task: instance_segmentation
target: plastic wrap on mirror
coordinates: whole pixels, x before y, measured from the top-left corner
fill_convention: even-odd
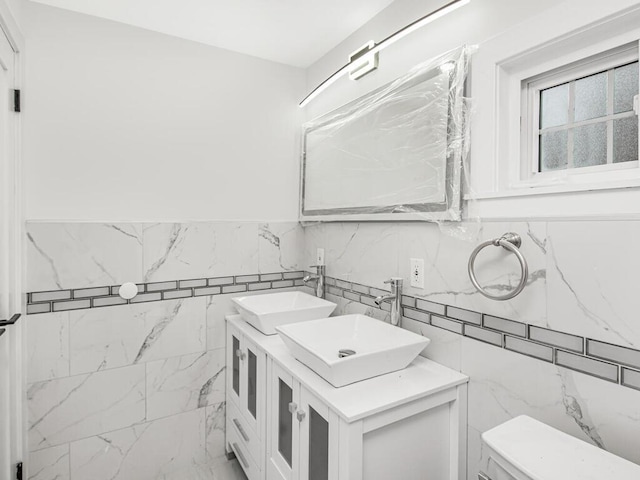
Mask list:
[[[400,78],[332,112],[303,125],[303,139],[300,217],[303,222],[331,221],[396,220],[456,221],[461,220],[464,168],[469,148],[468,115],[469,99],[465,97],[465,84],[472,47],[464,46],[417,66]]]

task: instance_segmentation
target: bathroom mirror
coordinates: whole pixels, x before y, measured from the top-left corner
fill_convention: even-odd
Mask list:
[[[438,59],[419,66],[401,78],[305,125],[303,131],[301,217],[303,221],[384,220],[460,220],[462,152],[464,147],[463,116],[463,89],[466,70],[465,49],[459,49]]]

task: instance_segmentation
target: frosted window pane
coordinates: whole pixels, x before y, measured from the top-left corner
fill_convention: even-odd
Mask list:
[[[639,77],[638,76],[638,62],[614,69],[614,113],[619,113],[633,110],[633,97],[638,94]]]
[[[602,73],[583,78],[575,81],[575,122],[601,117],[606,115],[607,94],[607,72]]]
[[[575,128],[574,135],[573,163],[575,168],[606,164],[607,162],[607,128],[606,123],[598,123]]]
[[[638,160],[638,116],[634,116],[622,119],[615,120],[613,131],[614,153],[613,163],[617,163]]]
[[[540,128],[545,128],[562,125],[568,123],[569,101],[569,84],[564,84],[541,91],[540,110]]]
[[[568,132],[566,130],[555,132],[547,133],[540,135],[540,171],[545,171],[562,169],[566,169],[568,161],[567,156],[568,148],[567,150]]]

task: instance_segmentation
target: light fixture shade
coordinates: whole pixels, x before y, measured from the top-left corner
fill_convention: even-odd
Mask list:
[[[300,102],[299,107],[301,108],[305,106],[338,79],[346,73],[349,73],[350,79],[355,80],[374,70],[378,67],[378,53],[383,49],[389,46],[418,29],[470,3],[471,0],[454,0],[409,24],[383,40],[377,44],[372,40],[350,55],[349,62],[338,70],[319,85],[313,90]]]

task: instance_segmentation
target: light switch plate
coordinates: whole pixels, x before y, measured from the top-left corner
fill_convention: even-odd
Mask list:
[[[424,259],[410,258],[410,283],[412,287],[424,289]]]
[[[317,248],[316,261],[316,265],[325,265],[325,252],[323,248]]]

